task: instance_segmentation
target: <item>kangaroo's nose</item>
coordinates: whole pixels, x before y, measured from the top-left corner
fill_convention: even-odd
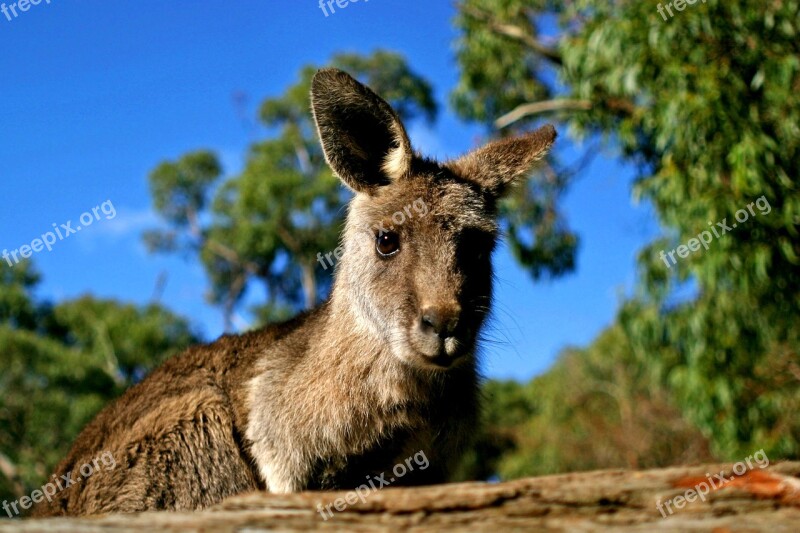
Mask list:
[[[421,325],[423,330],[434,333],[440,337],[444,338],[452,336],[458,324],[461,311],[460,305],[452,305],[450,306],[428,306],[422,309],[421,318]]]

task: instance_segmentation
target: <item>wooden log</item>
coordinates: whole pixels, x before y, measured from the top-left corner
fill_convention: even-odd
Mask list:
[[[732,464],[694,466],[642,471],[601,471],[528,478],[502,483],[462,483],[413,488],[385,488],[368,493],[361,499],[346,492],[309,492],[285,495],[254,493],[237,496],[202,512],[152,513],[63,519],[0,521],[0,533],[19,532],[195,531],[218,532],[270,530],[291,531],[344,531],[369,533],[406,531],[427,532],[485,531],[495,533],[551,529],[569,531],[691,531],[797,533],[800,529],[800,462],[785,462],[760,469],[757,465],[740,476],[732,475]],[[709,476],[717,487],[700,499],[695,487],[709,486]],[[695,490],[694,502],[677,500],[691,494],[688,490]],[[324,518],[318,509],[330,506],[332,513]]]

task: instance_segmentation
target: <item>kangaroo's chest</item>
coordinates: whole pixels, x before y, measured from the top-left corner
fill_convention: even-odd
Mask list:
[[[399,380],[383,379],[384,387],[370,386],[368,382],[347,383],[346,375],[337,380],[330,375],[317,375],[317,380],[300,389],[288,386],[267,372],[254,385],[254,399],[269,400],[250,413],[247,436],[251,443],[251,450],[269,490],[275,492],[289,492],[306,489],[344,489],[357,487],[371,481],[380,484],[385,480],[392,484],[418,484],[432,481],[420,466],[412,468],[408,461],[415,456],[435,458],[439,454],[450,455],[451,443],[444,437],[463,424],[461,420],[467,409],[453,409],[441,391],[434,391]],[[429,471],[442,471],[441,465]]]
[[[307,488],[314,490],[330,490],[352,488],[371,482],[379,489],[384,484],[414,484],[413,480],[419,476],[420,468],[409,468],[407,461],[421,452],[425,456],[425,451],[430,449],[432,437],[427,431],[416,432],[408,429],[398,429],[382,436],[374,441],[368,449],[357,451],[345,448],[341,451],[315,457],[312,463]]]

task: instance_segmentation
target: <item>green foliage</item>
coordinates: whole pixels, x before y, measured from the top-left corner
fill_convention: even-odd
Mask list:
[[[70,443],[83,424],[101,408],[105,401],[113,395],[114,383],[102,370],[83,361],[80,352],[72,350],[57,342],[28,331],[14,330],[5,325],[0,325],[0,353],[3,369],[0,385],[2,392],[0,407],[0,450],[15,467],[2,473],[16,490],[16,498],[48,475],[49,471],[62,457]],[[7,493],[0,496],[4,498],[11,495]]]
[[[794,415],[800,401],[800,315],[800,239],[800,197],[797,184],[800,150],[800,2],[710,1],[692,5],[665,22],[653,4],[637,2],[503,0],[464,0],[457,23],[462,31],[458,52],[463,75],[453,98],[462,116],[490,123],[501,115],[517,111],[499,124],[524,129],[543,113],[563,122],[576,137],[602,136],[641,170],[634,195],[653,203],[666,234],[640,251],[641,287],[635,298],[624,306],[619,319],[633,357],[672,394],[683,414],[702,429],[718,458],[737,459],[763,446],[771,458],[800,456],[800,424]],[[736,213],[759,199],[771,209],[755,210],[730,233],[713,239],[710,245],[669,266],[661,256],[720,222],[735,223]],[[548,42],[537,29],[549,20],[556,29]],[[695,294],[687,301],[678,297],[689,288]]]
[[[21,261],[15,268],[0,268],[0,287],[5,288],[0,293],[0,322],[8,323],[21,328],[34,328],[36,324],[36,310],[29,296],[29,291],[39,282],[40,276],[33,268],[30,261]]]
[[[707,461],[711,459],[707,440],[696,427],[684,418],[671,400],[669,392],[650,373],[646,363],[636,359],[621,328],[614,326],[606,330],[588,349],[565,349],[551,370],[526,384],[489,381],[484,388],[486,404],[479,441],[458,472],[461,478],[485,479],[495,474],[504,479],[601,468],[648,468]]]
[[[459,4],[460,15],[455,23],[462,32],[456,43],[461,79],[452,96],[453,105],[458,113],[465,118],[490,124],[501,115],[518,106],[526,103],[550,98],[553,92],[547,82],[548,58],[530,54],[526,42],[528,37],[536,39],[539,33],[533,20],[525,14],[529,11],[542,10],[548,2],[540,1],[527,2],[516,0],[473,0]],[[517,37],[509,37],[501,26],[507,20],[513,20],[517,25],[510,29]]]
[[[0,266],[0,308],[4,309],[0,323],[0,445],[0,499],[16,499],[39,486],[63,457],[79,431],[102,407],[160,362],[180,349],[198,340],[185,321],[154,305],[142,308],[86,297],[53,305],[35,301],[31,294],[39,278],[28,262],[12,267]]]
[[[153,171],[150,177],[151,190],[155,209],[167,220],[172,223],[178,225],[191,223],[204,208],[207,202],[207,193],[208,189],[222,173],[222,169],[214,154],[207,151],[199,151],[187,154],[174,164],[162,163]]]
[[[98,300],[88,296],[60,303],[53,307],[47,325],[51,336],[58,339],[67,346],[77,350],[93,364],[105,369],[119,385],[127,386],[142,378],[142,372],[158,364],[181,348],[197,341],[185,320],[156,305],[141,307],[109,300]]]
[[[223,170],[215,154],[209,151],[196,151],[185,155],[175,162],[162,162],[150,173],[149,182],[155,210],[172,226],[167,232],[154,230],[145,232],[144,237],[145,244],[151,251],[170,252],[185,249],[196,249],[203,238],[200,217],[209,202],[210,190],[222,174]],[[184,237],[183,242],[178,239]]]

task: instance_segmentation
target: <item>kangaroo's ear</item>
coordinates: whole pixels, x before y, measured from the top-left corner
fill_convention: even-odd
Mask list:
[[[346,185],[355,191],[369,193],[407,174],[410,168],[413,153],[408,136],[398,116],[386,102],[369,89],[344,72],[334,69],[324,69],[317,72],[312,80],[311,99],[314,116],[326,159],[332,169]]]
[[[502,195],[511,184],[525,175],[531,170],[534,164],[545,156],[554,142],[557,135],[553,126],[548,124],[528,134],[492,142],[465,155],[458,159],[447,164],[450,169],[462,178],[476,183],[491,193],[498,196]]]

